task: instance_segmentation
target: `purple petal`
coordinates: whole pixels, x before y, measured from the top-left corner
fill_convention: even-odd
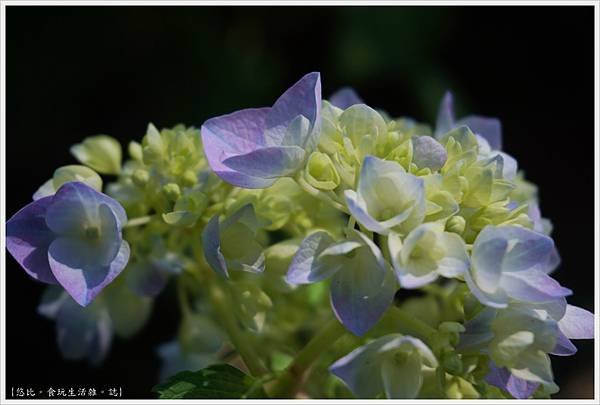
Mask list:
[[[361,336],[374,326],[392,302],[396,289],[395,279],[392,272],[366,260],[358,260],[358,263],[342,267],[333,277],[331,287],[331,304],[336,316],[345,327],[356,335]],[[355,258],[362,253],[357,252]],[[366,246],[359,249],[368,249]]]
[[[502,263],[508,244],[506,240],[498,238],[488,240],[484,239],[485,228],[477,238],[473,247],[472,261],[474,269],[473,278],[481,289],[488,293],[494,291],[498,288],[498,283],[502,275]]]
[[[268,147],[255,150],[246,154],[229,157],[222,162],[225,166],[242,173],[252,176],[269,179],[274,179],[292,174],[297,171],[305,160],[306,153],[302,148],[295,146],[284,146],[282,147]]]
[[[344,110],[355,104],[363,104],[364,102],[352,88],[348,87],[345,87],[340,89],[330,96],[329,100],[331,104],[343,110]]]
[[[334,272],[338,270],[338,266],[332,266],[328,267],[320,264],[316,257],[334,242],[330,235],[326,232],[320,231],[312,234],[305,238],[301,243],[298,250],[293,258],[286,276],[286,281],[291,284],[307,284],[321,281],[328,277]]]
[[[448,132],[455,127],[455,123],[453,101],[453,97],[450,92],[446,92],[440,104],[437,117],[436,124],[435,137],[439,139],[442,135]]]
[[[232,156],[242,155],[255,150],[265,145],[264,139],[265,121],[270,108],[260,108],[258,109],[246,109],[207,120],[202,126],[201,131],[204,151],[207,159],[213,171],[223,180],[236,186],[247,188],[265,188],[271,185],[275,180],[257,178],[241,173],[223,164],[224,160]]]
[[[100,206],[104,205],[108,206],[114,215],[117,221],[117,226],[119,230],[127,223],[127,217],[124,208],[114,199],[104,194],[97,191],[83,182],[69,182],[61,186],[53,197],[52,201],[47,211],[46,220],[48,227],[56,232],[68,231],[86,222],[88,215],[97,215]]]
[[[574,355],[577,351],[577,349],[569,339],[559,330],[557,335],[556,342],[555,346],[551,353],[551,354],[559,356],[569,356]]]
[[[558,325],[562,333],[569,339],[594,339],[594,314],[582,308],[571,305],[567,305],[565,314],[562,319],[559,320]]]
[[[57,282],[49,266],[47,254],[49,246],[54,238],[54,233],[47,227],[45,219],[47,210],[52,201],[52,196],[39,199],[29,204],[23,208],[7,221],[6,226],[6,246],[8,250],[15,259],[31,277],[45,283],[56,284]]]
[[[310,123],[310,129],[308,137],[303,144],[295,146],[306,147],[309,149],[315,149],[317,142],[316,135],[318,135],[320,123],[321,95],[321,89],[320,74],[317,72],[312,72],[303,77],[278,98],[266,117],[266,122],[265,141],[271,146],[280,146],[289,125],[296,117],[301,116],[305,117]]]
[[[514,376],[505,368],[499,368],[492,362],[490,362],[490,370],[485,380],[490,384],[506,391],[512,395],[515,399],[527,399],[535,392],[539,385],[539,383],[524,380]]]
[[[545,268],[554,249],[554,244],[551,238],[541,234],[534,233],[538,237],[519,241],[505,256],[503,264],[504,271],[517,272],[538,267]]]
[[[379,353],[384,346],[397,339],[397,335],[387,335],[354,350],[345,356],[337,360],[329,369],[331,373],[341,379],[355,395],[360,398],[373,398],[383,391],[383,384],[380,371],[381,363],[381,357]]]
[[[95,306],[83,308],[79,306],[71,299],[67,299],[61,307],[57,315],[56,328],[59,347],[63,356],[68,359],[78,360],[88,356],[91,359],[92,363],[96,364],[102,361],[108,352],[112,338],[112,329],[110,325],[110,320],[106,312],[103,308]]]
[[[220,228],[218,215],[215,215],[209,222],[203,231],[202,236],[202,242],[205,259],[214,271],[218,274],[226,278],[229,278],[229,276],[225,260],[221,252],[220,245]]]
[[[471,115],[460,119],[456,124],[457,126],[464,125],[468,126],[472,132],[481,136],[487,141],[493,150],[502,150],[502,133],[501,124],[499,120],[495,118],[484,117],[482,116]]]
[[[501,281],[502,286],[509,296],[515,299],[527,302],[545,302],[573,294],[571,290],[563,287],[555,280],[540,270],[532,269],[533,270],[505,273]]]
[[[116,256],[108,266],[81,266],[80,260],[73,260],[73,252],[69,243],[65,242],[65,238],[58,238],[49,246],[48,255],[49,263],[53,273],[57,280],[75,301],[82,306],[87,306],[112,280],[118,276],[125,267],[129,259],[130,253],[130,249],[128,243],[123,240]]]

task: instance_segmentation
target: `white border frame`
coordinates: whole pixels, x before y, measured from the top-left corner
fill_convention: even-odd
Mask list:
[[[600,397],[600,349],[599,322],[600,302],[599,298],[600,262],[600,193],[599,184],[600,164],[599,156],[600,140],[600,100],[599,96],[600,76],[599,50],[600,46],[600,4],[597,0],[575,1],[542,0],[536,1],[520,1],[516,0],[468,1],[435,0],[431,1],[361,0],[324,0],[288,1],[274,0],[250,1],[237,0],[221,1],[175,0],[171,1],[159,0],[94,0],[90,1],[74,0],[49,0],[45,1],[21,0],[0,0],[0,191],[0,286],[0,404],[37,404],[47,402],[59,403],[60,399],[53,400],[47,399],[32,400],[24,399],[7,399],[6,372],[5,356],[6,352],[5,327],[6,317],[6,303],[5,298],[6,284],[5,268],[6,252],[5,245],[6,195],[6,65],[6,6],[17,5],[25,6],[46,5],[90,6],[95,5],[119,6],[124,5],[142,5],[165,6],[190,5],[204,6],[219,5],[303,5],[324,6],[395,5],[399,6],[416,5],[434,6],[449,5],[564,5],[574,6],[579,5],[594,6],[595,36],[595,92],[594,183],[594,229],[595,244],[594,259],[595,325],[596,337],[594,341],[594,399],[584,400],[558,400],[560,403],[581,404],[597,404]],[[412,404],[416,402],[424,404],[455,403],[475,403],[473,400],[286,400],[168,400],[168,404],[202,404],[243,402],[250,404],[262,404],[266,402],[289,404],[305,404],[324,403],[341,404],[354,403],[377,404],[381,403],[398,404]],[[74,399],[66,401],[76,404],[130,404],[160,400],[89,399],[85,400]],[[557,403],[557,400],[475,400],[491,404]]]

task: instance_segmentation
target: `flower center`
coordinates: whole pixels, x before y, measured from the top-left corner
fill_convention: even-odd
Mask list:
[[[95,226],[87,226],[85,229],[85,234],[86,238],[91,240],[95,240],[99,239],[100,235],[100,231],[99,227]]]

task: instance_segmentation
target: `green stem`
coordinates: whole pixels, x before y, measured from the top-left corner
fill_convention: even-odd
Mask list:
[[[177,295],[181,312],[184,317],[191,315],[191,310],[189,306],[188,298],[182,278],[179,278],[177,285]]]
[[[297,175],[294,179],[299,186],[306,192],[312,196],[325,202],[334,208],[347,214],[349,213],[346,207],[338,202],[333,200],[331,197],[319,190],[313,187],[304,180],[301,175]]]
[[[407,312],[397,307],[392,307],[386,312],[385,317],[392,320],[398,331],[404,334],[420,338],[422,340],[433,350],[434,350],[437,345],[435,338],[437,334],[437,330],[416,318]]]
[[[279,377],[270,391],[271,395],[276,398],[288,398],[294,396],[304,376],[306,371],[317,359],[321,354],[330,347],[341,337],[346,333],[345,328],[339,323],[337,319],[333,319],[326,324],[308,343],[297,355],[281,376]]]
[[[124,228],[134,227],[144,225],[151,221],[153,217],[154,216],[144,216],[131,219],[129,219],[127,223],[124,226]]]
[[[251,340],[239,327],[238,322],[231,308],[231,304],[232,300],[227,295],[225,289],[221,287],[220,282],[216,277],[208,277],[209,287],[209,296],[212,304],[231,342],[238,352],[252,375],[257,377],[266,374],[268,371],[264,366],[251,345]]]

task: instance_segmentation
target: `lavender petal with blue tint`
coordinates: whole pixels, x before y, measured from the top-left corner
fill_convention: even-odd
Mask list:
[[[85,358],[89,358],[92,364],[98,364],[104,359],[109,350],[113,334],[109,315],[103,307],[94,305],[87,307],[81,307],[71,299],[67,298],[61,306],[56,315],[56,329],[59,348],[63,356],[67,359],[77,360]]]
[[[363,245],[355,251],[352,260],[347,261],[344,266],[335,273],[332,279],[330,290],[332,307],[336,316],[345,327],[357,336],[361,336],[374,326],[392,302],[396,289],[396,280],[392,272],[388,268],[379,249],[374,243],[359,232],[354,232]]]
[[[48,248],[54,238],[54,233],[47,227],[45,218],[47,210],[52,201],[52,196],[39,199],[29,204],[23,208],[7,221],[6,226],[6,246],[8,250],[15,259],[31,277],[45,283],[55,284],[57,282],[50,268],[47,256]]]
[[[551,353],[551,354],[559,356],[569,356],[574,355],[577,351],[577,349],[565,335],[559,330],[556,339],[556,344],[554,348]]]
[[[226,278],[229,278],[226,262],[221,252],[220,243],[220,228],[218,215],[215,215],[209,222],[203,231],[202,236],[202,242],[205,259],[214,271],[218,274]]]
[[[500,121],[496,118],[486,117],[474,115],[471,115],[460,119],[456,122],[456,126],[465,125],[469,127],[473,133],[480,135],[487,141],[493,150],[502,150],[502,130]]]
[[[524,380],[512,375],[508,369],[498,367],[491,361],[489,366],[490,370],[485,380],[490,384],[506,391],[512,395],[515,399],[527,399],[535,392],[539,385],[539,383]]]
[[[53,242],[48,251],[48,257],[52,271],[58,281],[78,304],[85,306],[91,303],[94,298],[123,271],[128,261],[130,254],[130,249],[127,241],[122,241],[118,252],[114,259],[107,265],[91,265],[84,263],[73,257],[72,245],[65,243],[63,239],[58,239]]]
[[[455,127],[454,108],[453,97],[450,92],[446,92],[440,104],[436,121],[435,137],[439,139],[443,135],[451,130]]]
[[[274,181],[273,179],[264,179],[251,176],[237,171],[225,165],[223,161],[231,157],[245,154],[265,146],[263,133],[265,128],[265,121],[270,108],[260,108],[258,109],[246,109],[207,120],[202,126],[201,131],[204,151],[209,164],[214,172],[223,180],[238,187],[249,188],[265,188],[271,185]]]
[[[321,86],[319,73],[314,72],[306,75],[286,91],[271,108],[247,109],[207,120],[203,125],[201,130],[204,149],[208,161],[213,171],[225,181],[242,188],[265,188],[273,184],[276,178],[291,175],[300,168],[310,153],[316,148],[320,131]]]
[[[582,308],[567,304],[564,316],[558,321],[558,326],[561,332],[569,339],[594,339],[594,314]]]
[[[364,104],[363,100],[360,97],[355,91],[355,90],[349,87],[345,87],[340,89],[330,96],[329,100],[331,104],[343,110],[344,110],[356,104]]]

